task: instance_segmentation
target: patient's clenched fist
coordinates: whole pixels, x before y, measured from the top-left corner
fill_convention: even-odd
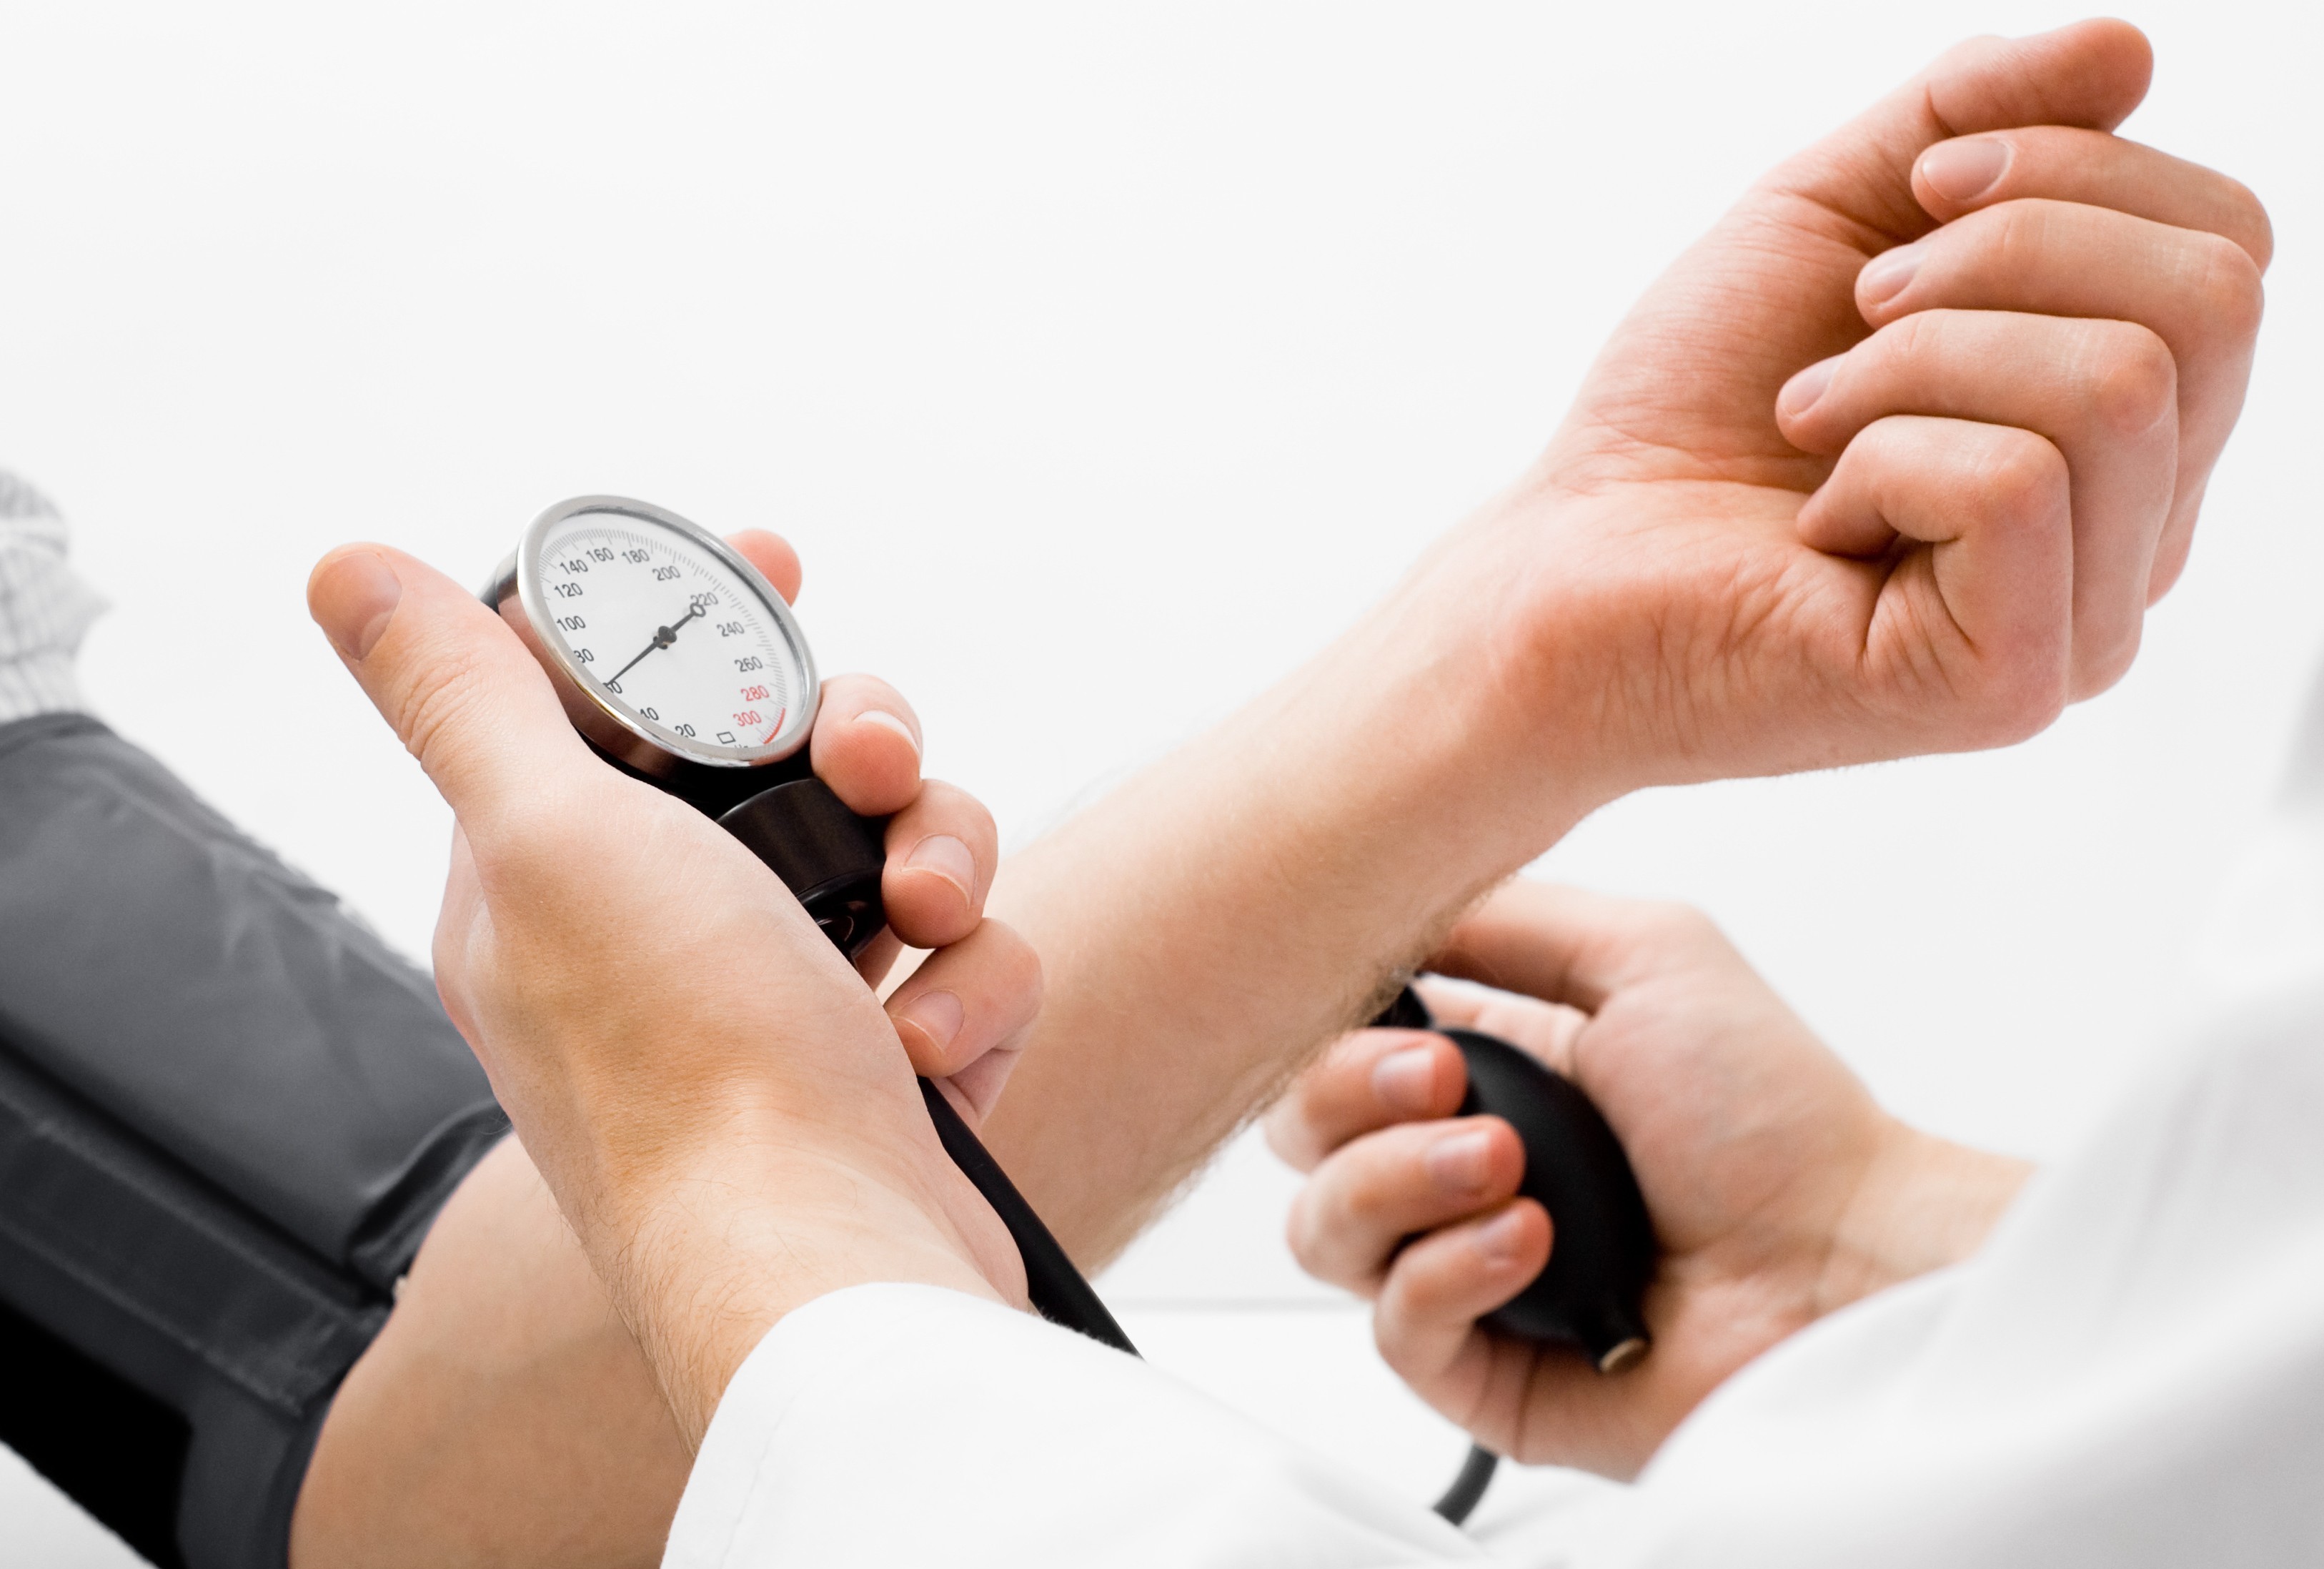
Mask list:
[[[1808,451],[1846,454],[1870,425],[1902,408],[1955,426],[1981,420],[2054,448],[2052,494],[2079,526],[2070,697],[2089,696],[2119,677],[2136,648],[2140,612],[2174,581],[2186,559],[2204,486],[2240,408],[2262,307],[2261,271],[2271,247],[2265,216],[2240,185],[2110,134],[2050,126],[1940,143],[1914,165],[1914,192],[1933,214],[1963,213],[1926,238],[1880,254],[1858,274],[1855,299],[1874,335],[1853,349],[1801,371],[1777,399],[1785,436]],[[1822,548],[1876,557],[1894,541],[1875,511],[1859,511],[1858,536],[1835,547],[1826,487],[1801,517],[1803,538]],[[1978,432],[1932,428],[1931,446],[1970,444]],[[2220,230],[2179,226],[2176,218],[2218,223]]]
[[[2259,320],[2270,231],[2257,200],[2234,180],[2110,134],[2144,95],[2152,62],[2144,39],[2125,23],[2093,21],[2031,39],[1965,43],[1857,121],[1774,171],[1650,291],[1611,340],[1550,448],[1526,481],[1424,568],[1411,591],[1489,628],[1499,725],[1531,737],[1561,777],[1590,771],[1599,798],[1639,786],[2010,743],[2119,678],[2137,649],[2145,608],[2182,570],[2206,484],[2240,408]]]

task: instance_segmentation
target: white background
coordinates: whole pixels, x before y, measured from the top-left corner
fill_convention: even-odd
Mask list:
[[[584,490],[644,494],[717,528],[775,527],[807,561],[803,616],[828,669],[876,668],[919,705],[934,770],[982,793],[1019,843],[1079,793],[1220,715],[1357,615],[1431,537],[1517,471],[1552,428],[1600,338],[1656,270],[1764,168],[1971,32],[2028,32],[2077,14],[2049,5],[1618,5],[664,7],[0,5],[0,453],[74,518],[79,563],[115,604],[83,661],[98,711],[423,955],[448,820],[305,619],[304,573],[332,543],[374,537],[477,579],[545,503]],[[2227,861],[2264,799],[2324,625],[2318,591],[2319,143],[2311,112],[2324,25],[2308,5],[2175,0],[2135,7],[2161,51],[2153,98],[2128,132],[2239,175],[2271,204],[2280,251],[2252,405],[2214,488],[2192,566],[2124,686],[2015,752],[1651,795],[1608,809],[1545,859],[1548,874],[1703,903],[1894,1107],[1938,1131],[2040,1156],[2058,1152],[2139,1059],[2183,997],[2183,955]],[[1424,1495],[1459,1451],[1370,1365],[1362,1316],[1300,1284],[1276,1240],[1287,1177],[1244,1148],[1106,1283],[1156,1358]],[[0,1472],[0,1564],[98,1564],[120,1553],[13,1468]]]

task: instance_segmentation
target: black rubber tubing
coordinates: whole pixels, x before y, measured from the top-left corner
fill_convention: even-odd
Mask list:
[[[1464,1523],[1485,1494],[1499,1463],[1499,1457],[1480,1444],[1472,1444],[1463,1465],[1450,1487],[1433,1507],[1435,1513],[1457,1526]]]
[[[1043,1318],[1135,1357],[1139,1352],[1043,1222],[936,1085],[923,1076],[918,1084],[945,1152],[992,1207],[1017,1244],[1026,1270],[1028,1300]]]

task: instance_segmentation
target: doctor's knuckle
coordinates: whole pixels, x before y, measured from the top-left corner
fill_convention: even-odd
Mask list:
[[[1296,1260],[1305,1271],[1321,1278],[1335,1279],[1340,1272],[1333,1268],[1334,1252],[1331,1245],[1337,1228],[1330,1213],[1333,1207],[1325,1192],[1326,1183],[1314,1178],[1296,1197],[1286,1218],[1286,1241]]]
[[[1373,1337],[1376,1349],[1389,1370],[1410,1381],[1416,1371],[1416,1360],[1411,1342],[1411,1328],[1406,1314],[1399,1277],[1393,1277],[1373,1315]]]
[[[1280,1103],[1263,1119],[1264,1137],[1270,1149],[1282,1160],[1296,1170],[1303,1172],[1312,1168],[1316,1158],[1312,1140],[1292,1115],[1286,1113]]]
[[[1417,1187],[1425,1191],[1425,1174],[1404,1169],[1405,1163],[1399,1161],[1395,1170],[1360,1169],[1345,1172],[1336,1188],[1339,1229],[1348,1233],[1372,1233],[1390,1225],[1408,1191]]]

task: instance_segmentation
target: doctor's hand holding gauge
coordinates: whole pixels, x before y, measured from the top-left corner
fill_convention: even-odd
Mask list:
[[[569,718],[603,757],[711,815],[779,876],[836,946],[855,960],[887,929],[882,886],[886,824],[853,812],[807,765],[821,693],[812,654],[781,594],[734,548],[674,512],[629,498],[588,495],[556,504],[535,520],[484,593],[546,669]],[[920,1091],[942,1145],[1005,1223],[1022,1255],[1030,1302],[1046,1317],[1127,1351],[1126,1335],[937,1086],[923,1078]]]
[[[590,495],[558,503],[537,518],[484,593],[546,669],[570,721],[606,761],[708,813],[775,871],[840,950],[854,959],[883,933],[884,824],[852,811],[805,763],[820,695],[813,656],[783,597],[737,549],[671,512],[627,498]],[[1504,1118],[1525,1149],[1525,1189],[1554,1214],[1560,1241],[1551,1261],[1495,1317],[1504,1332],[1577,1350],[1603,1374],[1618,1373],[1645,1356],[1649,1343],[1639,1304],[1655,1260],[1653,1232],[1623,1150],[1585,1095],[1531,1057],[1489,1036],[1456,1029],[1445,1032],[1469,1064],[1464,1112]],[[1074,1265],[943,1094],[923,1078],[921,1094],[944,1149],[999,1215],[1022,1255],[1031,1305],[1046,1317],[1128,1352],[1135,1349]],[[1494,1458],[1480,1447],[1438,1509],[1452,1519],[1466,1518],[1489,1478]],[[1427,1011],[1408,990],[1383,1020],[1425,1029]]]

